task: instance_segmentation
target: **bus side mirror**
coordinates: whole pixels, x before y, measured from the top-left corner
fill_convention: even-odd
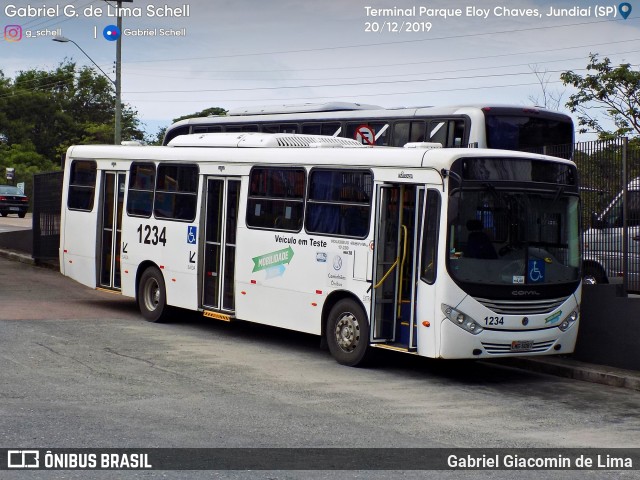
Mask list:
[[[599,217],[597,213],[593,212],[591,216],[590,224],[591,228],[598,229],[602,229],[604,225],[604,224],[603,220]]]

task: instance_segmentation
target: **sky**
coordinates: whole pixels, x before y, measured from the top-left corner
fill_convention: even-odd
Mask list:
[[[373,104],[385,107],[474,104],[544,105],[543,82],[550,97],[561,97],[560,110],[569,113],[564,104],[573,91],[559,80],[560,73],[569,70],[585,75],[590,52],[609,57],[614,64],[630,63],[637,69],[640,59],[640,2],[498,0],[421,1],[417,0],[192,0],[166,1],[134,0],[123,5],[122,60],[122,100],[137,111],[144,127],[151,135],[177,117],[212,107],[229,109],[247,106],[316,103],[339,101]],[[32,1],[6,0],[0,10],[0,27],[5,31],[0,43],[0,69],[8,78],[25,69],[53,69],[65,59],[92,66],[80,48],[113,79],[117,43],[106,39],[103,32],[116,23],[116,2],[101,0]],[[65,36],[78,44],[52,42],[54,35]],[[579,140],[591,139],[585,134]]]

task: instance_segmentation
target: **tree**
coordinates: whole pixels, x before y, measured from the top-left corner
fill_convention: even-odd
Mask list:
[[[220,107],[211,107],[195,113],[186,115],[173,119],[172,122],[175,123],[182,120],[192,118],[212,116],[225,115],[228,111]]]
[[[560,77],[565,85],[574,86],[578,91],[570,96],[567,105],[571,112],[577,113],[580,127],[579,132],[584,134],[590,129],[596,131],[601,139],[609,139],[626,135],[634,137],[640,136],[640,71],[633,70],[630,64],[622,64],[616,67],[612,66],[609,57],[599,61],[597,54],[591,54],[589,63],[587,67],[588,74],[584,77],[572,71],[563,72]],[[606,115],[614,124],[616,130],[608,130],[603,127],[597,114],[604,109]]]
[[[10,145],[19,144],[31,144],[36,152],[48,159],[58,159],[70,145],[85,143],[113,143],[115,108],[115,95],[112,83],[101,74],[88,67],[78,68],[75,63],[66,61],[53,70],[49,71],[35,69],[19,72],[12,82],[0,74],[0,139]],[[129,105],[123,105],[122,126],[123,138],[141,140],[145,137],[136,113]]]
[[[533,104],[539,106],[552,110],[560,110],[560,108],[565,92],[561,92],[557,90],[553,91],[549,88],[550,76],[547,70],[542,70],[536,65],[530,65],[530,69],[532,70],[536,77],[540,86],[542,96],[530,95],[528,98]]]

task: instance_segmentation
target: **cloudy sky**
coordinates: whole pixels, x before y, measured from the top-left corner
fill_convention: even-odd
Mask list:
[[[625,21],[620,14],[620,2],[513,0],[509,1],[315,0],[201,0],[165,1],[136,0],[122,5],[132,10],[123,20],[122,99],[136,109],[150,134],[179,116],[215,106],[227,109],[244,106],[332,101],[350,101],[390,107],[473,103],[526,105],[543,98],[539,77],[543,77],[551,94],[569,96],[571,92],[559,80],[560,73],[570,69],[583,74],[590,52],[609,57],[615,63],[640,64],[640,2],[629,1],[632,10]],[[102,0],[32,1],[6,0],[0,12],[5,35],[0,44],[0,70],[11,78],[17,71],[35,68],[52,69],[66,58],[90,66],[90,62],[74,44],[52,42],[52,35],[59,33],[75,41],[112,79],[116,45],[103,37],[104,28],[117,22],[113,16],[115,3]],[[182,36],[161,36],[170,29]]]

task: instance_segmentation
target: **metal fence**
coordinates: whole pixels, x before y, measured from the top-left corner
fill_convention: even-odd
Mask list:
[[[33,184],[33,258],[37,261],[46,261],[57,260],[59,255],[60,233],[61,203],[62,193],[63,171],[35,174]]]
[[[583,265],[585,281],[589,283],[622,283],[626,291],[640,292],[640,145],[631,145],[625,137],[609,141],[585,142],[576,144],[573,158],[578,167],[581,188],[583,237]]]

